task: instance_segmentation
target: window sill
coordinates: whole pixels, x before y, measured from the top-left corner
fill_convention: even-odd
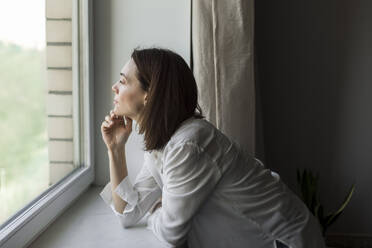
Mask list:
[[[145,247],[162,247],[161,243],[156,238],[150,230],[146,229],[146,222],[144,217],[135,227],[124,229],[122,228],[117,218],[112,211],[102,200],[99,195],[103,187],[90,186],[86,192],[82,194],[76,202],[70,207],[38,237],[30,244],[29,248],[36,248],[51,247],[58,248],[67,247],[71,248],[78,247],[105,247],[109,248],[114,247],[134,247],[138,248]]]
[[[93,180],[93,167],[88,167],[84,168],[81,168],[74,172],[66,176],[67,177],[46,191],[41,195],[22,209],[13,217],[3,224],[0,230],[0,247],[25,247],[32,240],[50,223],[66,209],[83,191],[87,189]]]

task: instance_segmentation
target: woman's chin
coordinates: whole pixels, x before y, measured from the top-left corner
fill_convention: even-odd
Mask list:
[[[121,111],[115,107],[113,110],[113,113],[118,116],[123,116],[127,114],[123,111]]]
[[[115,106],[113,110],[113,112],[114,114],[119,116],[122,115],[121,111],[118,110],[116,106]]]

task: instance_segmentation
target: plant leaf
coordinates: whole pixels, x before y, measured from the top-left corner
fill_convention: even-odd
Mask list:
[[[347,196],[346,196],[342,205],[337,211],[335,214],[337,214],[343,211],[346,206],[350,201],[353,194],[355,190],[355,184],[353,184]]]
[[[354,191],[355,191],[355,184],[353,184],[350,191],[349,190],[349,194],[346,196],[344,201],[340,208],[334,213],[331,216],[327,222],[329,227],[339,216],[343,211],[346,206],[350,201]]]
[[[337,215],[332,214],[326,224],[326,226],[327,228],[337,220],[340,215],[341,215],[342,211],[336,214]]]

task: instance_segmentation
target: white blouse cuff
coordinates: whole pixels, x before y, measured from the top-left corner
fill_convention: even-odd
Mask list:
[[[109,183],[111,182],[107,183],[103,190],[101,191],[100,195],[104,201],[107,205],[110,205],[112,201],[111,187],[111,183]]]
[[[133,210],[136,205],[138,201],[138,192],[134,191],[133,187],[130,182],[129,177],[127,176],[121,181],[114,191],[117,194],[125,201],[127,202],[127,204],[123,212],[123,213],[130,212]],[[113,205],[112,200],[112,195],[111,182],[109,182],[104,188],[101,192],[100,195],[106,204],[110,206],[112,208]],[[112,209],[115,210],[115,208]]]
[[[137,204],[138,198],[138,192],[134,190],[132,185],[128,176],[126,176],[118,185],[114,190],[115,193],[130,205],[134,206]]]
[[[122,215],[118,212],[117,212],[113,204],[112,200],[111,187],[111,182],[107,183],[103,190],[101,191],[100,195],[101,197],[104,201],[112,210],[116,215]]]

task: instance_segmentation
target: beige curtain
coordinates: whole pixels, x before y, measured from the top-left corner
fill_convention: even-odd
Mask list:
[[[199,103],[207,119],[211,122],[220,130],[234,140],[251,154],[255,154],[255,98],[254,75],[254,35],[254,0],[193,0],[192,5],[192,67],[198,85],[199,95]]]

